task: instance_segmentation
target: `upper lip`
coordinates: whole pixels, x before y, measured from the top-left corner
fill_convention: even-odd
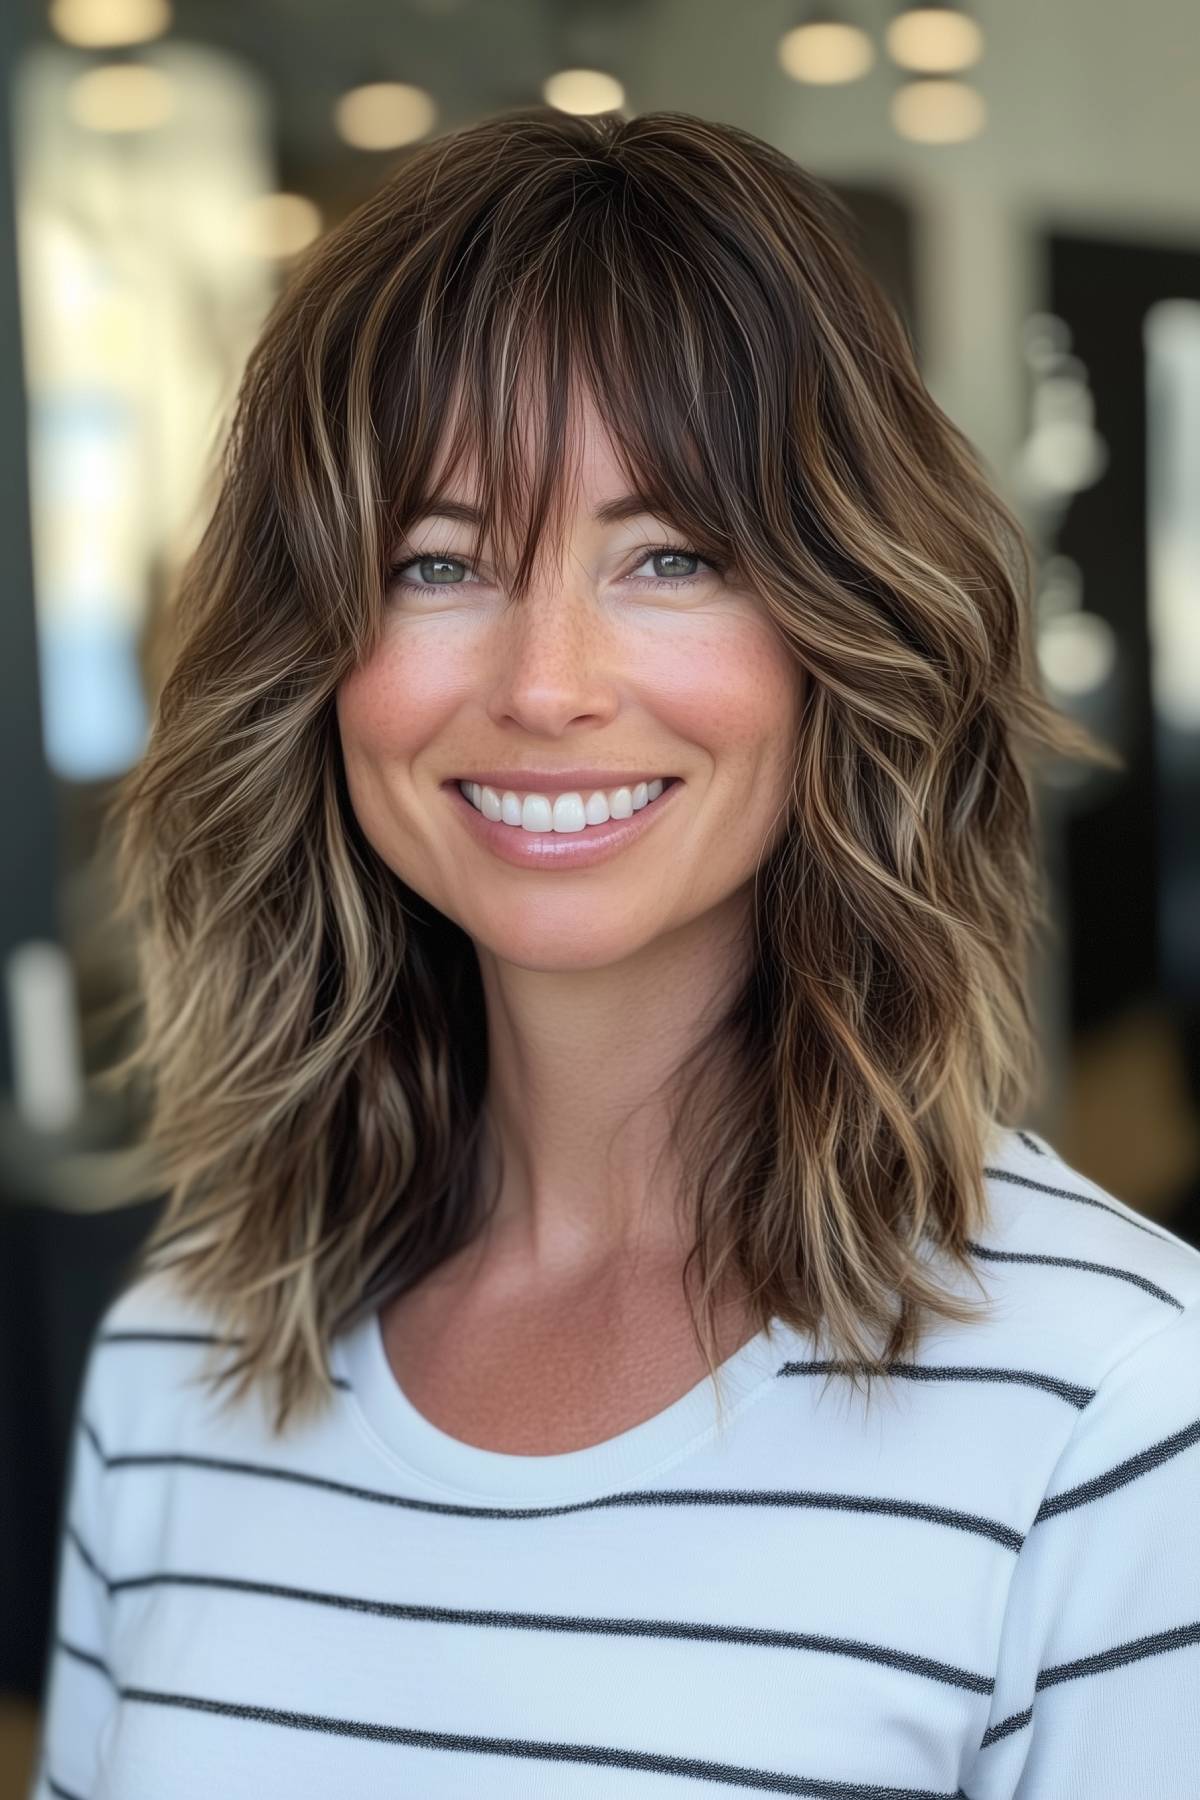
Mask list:
[[[510,790],[523,793],[557,794],[580,790],[612,790],[658,779],[670,780],[674,778],[657,770],[629,774],[600,769],[573,769],[556,771],[523,771],[477,770],[452,778],[456,782],[461,781],[474,782],[494,788],[499,792]]]

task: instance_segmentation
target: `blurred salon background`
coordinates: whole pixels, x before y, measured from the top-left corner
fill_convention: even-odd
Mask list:
[[[1046,1081],[1030,1119],[1078,1168],[1151,1217],[1200,1244],[1200,188],[1200,10],[1192,0],[980,0],[972,6],[867,0],[811,9],[772,0],[83,0],[6,0],[0,11],[0,545],[0,718],[4,804],[0,909],[0,1800],[25,1793],[44,1671],[68,1434],[87,1340],[160,1202],[126,1198],[140,1131],[135,1100],[95,1092],[90,1078],[124,1048],[132,952],[112,920],[111,876],[98,830],[111,783],[140,756],[157,681],[156,629],[211,502],[215,460],[245,357],[295,256],[370,193],[412,145],[491,112],[539,98],[570,112],[682,110],[745,126],[781,147],[847,199],[864,254],[906,320],[930,392],[976,444],[1038,551],[1038,655],[1047,689],[1122,753],[1124,770],[1049,771],[1041,805],[1055,927],[1036,974]]]

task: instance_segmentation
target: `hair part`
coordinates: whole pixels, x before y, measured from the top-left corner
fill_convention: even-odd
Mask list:
[[[1020,526],[921,379],[905,328],[856,253],[854,220],[839,200],[782,153],[745,131],[677,112],[579,118],[538,107],[501,114],[418,147],[372,197],[306,255],[271,311],[241,381],[211,518],[180,580],[148,749],[114,798],[122,911],[136,926],[144,1025],[138,1045],[105,1079],[145,1073],[153,1093],[147,1139],[164,1205],[134,1270],[171,1269],[182,1290],[217,1311],[242,1349],[211,1376],[233,1402],[261,1381],[274,1384],[276,1432],[327,1401],[330,1338],[411,1287],[478,1235],[488,1214],[480,1183],[487,1028],[476,954],[468,935],[399,880],[367,843],[349,805],[333,704],[339,683],[378,643],[391,550],[442,461],[477,468],[480,536],[501,550],[510,597],[521,599],[541,542],[558,527],[575,399],[589,393],[637,490],[757,596],[806,682],[783,835],[754,874],[754,939],[745,982],[663,1089],[693,1242],[683,1286],[713,1374],[717,1293],[734,1274],[760,1319],[827,1336],[831,1369],[867,1386],[914,1352],[929,1321],[975,1317],[955,1279],[978,1281],[967,1247],[986,1220],[985,1143],[995,1126],[1018,1123],[1037,1074],[1026,959],[1043,911],[1036,864],[1033,770],[1038,755],[1106,756],[1040,694],[1031,646],[1032,555]]]

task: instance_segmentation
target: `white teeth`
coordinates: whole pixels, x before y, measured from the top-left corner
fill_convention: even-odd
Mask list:
[[[522,796],[511,790],[500,792],[486,785],[459,782],[460,791],[490,820],[520,827],[531,832],[573,833],[615,818],[628,818],[662,793],[666,781],[660,777],[649,783],[641,782],[632,787],[622,787],[607,793],[598,790],[590,793],[585,801],[580,791],[550,797],[533,793]]]

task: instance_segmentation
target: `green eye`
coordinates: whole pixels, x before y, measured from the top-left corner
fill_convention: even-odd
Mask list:
[[[434,552],[395,561],[387,571],[387,586],[423,590],[438,586],[466,585],[465,575],[455,575],[454,571],[470,571],[472,566],[468,560],[449,553]],[[656,588],[676,587],[704,580],[708,576],[722,574],[718,565],[687,546],[679,544],[669,544],[640,550],[638,568],[647,562],[658,563],[665,561],[695,565],[681,573],[667,574],[656,572],[647,578],[631,573],[626,579]],[[406,578],[405,571],[414,569],[420,572],[420,579]]]
[[[422,587],[440,585],[461,585],[461,582],[446,574],[447,569],[465,569],[469,566],[464,559],[441,553],[433,553],[394,563],[388,570],[388,585],[395,584],[412,587]],[[403,571],[417,567],[421,572],[421,580],[403,580]]]

